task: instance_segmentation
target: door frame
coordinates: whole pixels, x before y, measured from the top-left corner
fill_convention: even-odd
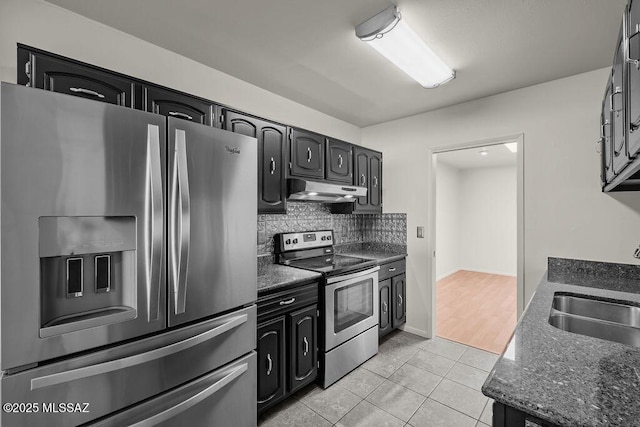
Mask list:
[[[525,246],[524,231],[524,165],[525,143],[524,133],[467,142],[428,149],[428,154],[431,161],[429,165],[430,170],[427,176],[427,183],[429,207],[429,215],[427,235],[428,239],[428,245],[431,255],[427,257],[427,265],[430,276],[428,282],[430,286],[431,306],[431,317],[430,327],[428,331],[431,338],[437,336],[436,277],[435,269],[436,245],[436,190],[437,154],[441,153],[501,144],[512,142],[518,142],[517,161],[517,271],[517,317],[519,318],[525,308],[524,293]]]

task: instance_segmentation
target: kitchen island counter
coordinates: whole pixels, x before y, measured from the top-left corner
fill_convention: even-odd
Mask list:
[[[542,281],[518,324],[506,350],[497,362],[482,388],[483,393],[498,402],[494,409],[494,421],[496,416],[508,425],[525,425],[525,420],[569,426],[640,426],[640,348],[564,331],[551,325],[549,319],[554,293],[561,292],[627,301],[640,305],[640,267],[636,266],[550,258],[547,276]],[[518,423],[501,418],[515,413]]]

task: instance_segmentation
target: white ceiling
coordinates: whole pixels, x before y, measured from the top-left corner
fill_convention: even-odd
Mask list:
[[[185,56],[273,92],[361,127],[436,109],[482,97],[605,67],[611,64],[622,13],[626,0],[281,0],[49,0],[50,2]],[[424,89],[354,36],[354,27],[391,4],[397,4],[407,22],[457,74],[455,81],[436,89]]]
[[[437,154],[437,162],[446,164],[457,169],[462,170],[478,168],[516,166],[517,164],[517,153],[513,153],[503,144],[494,144],[489,146],[458,150],[445,152]],[[479,155],[482,150],[486,151],[488,155]]]

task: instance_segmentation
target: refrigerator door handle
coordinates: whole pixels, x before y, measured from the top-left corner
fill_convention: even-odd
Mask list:
[[[186,141],[186,134],[184,130],[176,129],[175,137],[172,188],[172,201],[173,219],[171,225],[172,244],[171,248],[172,274],[174,290],[175,314],[185,313],[186,305],[187,277],[189,257],[190,237],[190,203],[189,182],[187,164]]]
[[[147,130],[147,195],[147,205],[145,219],[145,234],[147,245],[147,255],[145,260],[147,276],[147,303],[148,321],[158,320],[159,313],[161,280],[160,273],[160,268],[162,252],[163,225],[163,206],[160,147],[159,126],[149,124]]]
[[[35,378],[31,380],[31,391],[47,387],[82,379],[115,371],[150,362],[151,361],[173,355],[219,336],[224,333],[236,328],[248,321],[248,314],[242,314],[219,326],[202,333],[175,343],[143,353],[89,366]]]
[[[155,426],[174,417],[210,397],[223,389],[232,382],[243,374],[248,371],[248,364],[244,363],[233,370],[215,383],[189,398],[169,408],[146,419],[130,425],[133,427],[148,427]]]

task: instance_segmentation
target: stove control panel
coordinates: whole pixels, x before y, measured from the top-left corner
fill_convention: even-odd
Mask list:
[[[285,252],[295,250],[309,249],[334,245],[333,230],[325,230],[323,231],[317,231],[294,233],[284,233],[276,235],[276,252]]]

